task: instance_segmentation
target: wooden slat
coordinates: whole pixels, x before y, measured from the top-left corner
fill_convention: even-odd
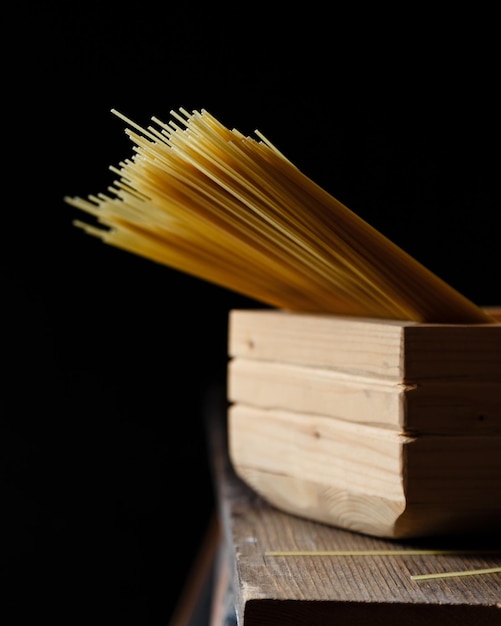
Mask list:
[[[325,368],[356,376],[376,377],[403,383],[434,380],[501,381],[501,323],[468,325],[428,324],[335,316],[293,313],[280,310],[232,310],[229,317],[229,356],[276,361],[303,366]]]
[[[424,574],[501,567],[500,546],[495,537],[468,537],[451,545],[446,540],[425,542],[387,541],[340,529],[284,513],[269,505],[235,475],[227,456],[226,417],[224,400],[213,404],[210,422],[211,447],[214,464],[214,476],[223,535],[228,547],[233,579],[234,594],[239,626],[264,626],[282,624],[293,626],[318,626],[330,623],[338,625],[395,624],[409,626],[419,625],[492,626],[501,624],[501,575],[495,574],[432,579],[417,581],[411,576]],[[404,549],[450,549],[471,550],[469,554],[445,555],[345,556],[271,556],[267,552],[281,550],[303,551],[346,550],[400,550]],[[487,555],[483,550],[494,551]]]
[[[229,455],[238,476],[272,504],[289,513],[305,516],[313,520],[384,538],[397,539],[492,530],[501,528],[501,435],[469,436],[403,436],[396,430],[319,416],[280,410],[268,410],[233,403],[228,409],[228,445]]]
[[[451,434],[488,435],[501,434],[501,382],[465,381],[428,381],[424,384],[411,385],[383,379],[347,375],[330,369],[308,367],[284,363],[239,357],[231,359],[228,365],[228,399],[233,402],[268,409],[278,408],[308,414],[325,416],[349,421],[396,428],[405,434]]]

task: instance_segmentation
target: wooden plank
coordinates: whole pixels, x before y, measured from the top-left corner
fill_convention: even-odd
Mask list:
[[[278,408],[313,415],[320,415],[353,422],[392,427],[406,434],[455,434],[486,435],[501,434],[501,382],[428,381],[424,384],[407,384],[383,379],[348,375],[331,369],[307,367],[293,364],[239,357],[231,360],[228,365],[228,399],[232,402],[268,409]]]
[[[402,328],[414,322],[403,322],[353,319],[329,315],[299,314],[276,310],[231,310],[229,317],[229,356],[284,362],[313,367],[331,368],[349,374],[375,376],[401,381],[404,374],[401,356]]]
[[[231,310],[229,318],[229,356],[275,361],[311,367],[322,367],[357,376],[372,376],[408,383],[434,379],[449,379],[469,381],[501,381],[501,323],[468,325],[422,324],[411,322],[296,313],[280,310]]]
[[[229,549],[238,626],[264,626],[282,624],[293,626],[317,626],[333,623],[338,625],[361,626],[368,624],[402,624],[412,626],[453,624],[457,626],[501,626],[501,576],[497,574],[472,575],[414,581],[412,576],[419,575],[501,567],[499,538],[492,536],[456,538],[454,545],[444,538],[439,541],[398,541],[384,540],[337,528],[285,513],[270,505],[235,475],[227,454],[226,409],[224,400],[220,399],[211,405],[210,436],[217,499],[224,539]],[[268,553],[276,550],[309,551],[341,550],[345,551],[390,550],[411,550],[455,549],[472,552],[458,554],[359,556],[273,556]]]
[[[288,512],[384,538],[406,538],[497,529],[501,526],[501,436],[429,436],[407,437],[392,429],[276,409],[268,410],[233,403],[228,409],[228,446],[230,458],[238,475],[271,503]]]

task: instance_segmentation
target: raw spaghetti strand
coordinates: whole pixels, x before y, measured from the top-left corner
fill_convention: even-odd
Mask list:
[[[501,567],[495,567],[493,568],[486,568],[470,570],[433,573],[418,575],[412,575],[411,579],[415,581],[419,581],[432,579],[436,579],[456,577],[462,577],[476,575],[498,574],[501,573]]]
[[[493,321],[486,313],[432,273],[307,177],[258,131],[255,138],[245,136],[236,129],[230,130],[205,110],[189,112],[181,107],[167,123],[152,116],[153,125],[143,128],[114,109],[113,113],[127,124],[126,132],[133,145],[133,155],[111,170],[119,177],[105,194],[89,195],[87,199],[65,197],[67,203],[93,216],[96,226],[75,219],[74,224],[90,235],[99,237],[106,243],[251,297],[275,307],[299,311],[447,323],[486,323]]]

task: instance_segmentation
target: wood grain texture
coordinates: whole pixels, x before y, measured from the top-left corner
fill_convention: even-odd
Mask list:
[[[268,503],[235,475],[227,454],[226,422],[224,405],[220,403],[212,412],[210,434],[216,491],[224,538],[229,549],[237,614],[239,626],[264,626],[282,624],[294,626],[315,626],[334,624],[354,626],[372,624],[417,626],[425,623],[429,626],[448,624],[456,626],[496,626],[501,624],[501,579],[499,574],[438,579],[416,582],[410,576],[428,573],[476,569],[500,566],[500,555],[482,554],[481,549],[500,550],[498,536],[485,536],[461,540],[457,537],[453,546],[445,537],[438,543],[430,541],[409,542],[384,540],[345,530],[284,513]],[[452,548],[472,551],[469,555],[371,556],[326,557],[320,556],[269,556],[268,551],[285,550],[344,550],[441,549]]]
[[[268,409],[280,409],[313,415],[322,415],[342,420],[376,426],[391,427],[405,434],[466,434],[485,435],[501,434],[501,382],[483,381],[432,380],[415,384],[344,374],[331,369],[297,365],[279,362],[239,357],[231,360],[228,365],[228,398],[231,402]]]
[[[346,529],[391,539],[480,532],[501,526],[501,324],[423,324],[374,319],[292,313],[278,310],[235,310],[230,313],[227,399],[229,403],[229,454],[237,475],[269,502],[283,511]]]
[[[228,409],[228,444],[231,461],[238,475],[263,497],[282,510],[315,520],[380,537],[396,538],[480,532],[501,527],[501,436],[432,436],[406,437],[391,429],[348,422],[325,417],[278,410],[265,410],[233,403]]]
[[[428,324],[336,316],[293,313],[281,310],[232,310],[229,319],[229,356],[249,358],[331,369],[356,376],[378,377],[405,383],[414,383],[420,380],[445,379],[501,382],[501,323],[466,325]]]

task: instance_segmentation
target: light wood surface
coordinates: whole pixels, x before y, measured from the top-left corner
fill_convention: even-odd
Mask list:
[[[283,511],[335,526],[391,539],[480,532],[501,527],[501,323],[467,325],[429,324],[294,313],[275,310],[235,310],[230,313],[227,399],[231,404],[228,413],[230,458],[237,475],[269,502]]]
[[[228,411],[230,457],[237,474],[257,492],[271,503],[288,512],[322,522],[386,538],[414,537],[472,532],[501,528],[501,436],[443,436],[405,437],[393,430],[318,416],[275,410],[265,410],[234,404]]]
[[[468,325],[428,324],[350,317],[293,313],[281,310],[231,310],[229,320],[229,356],[249,358],[330,369],[350,375],[375,377],[402,382],[415,382],[420,379],[454,379],[501,382],[501,323]]]
[[[354,376],[326,368],[309,367],[281,362],[238,357],[231,360],[228,366],[228,399],[233,403],[268,409],[280,409],[300,413],[321,416],[375,426],[390,427],[406,434],[465,434],[470,435],[501,434],[501,381],[428,380],[424,383],[407,383],[373,377]]]

